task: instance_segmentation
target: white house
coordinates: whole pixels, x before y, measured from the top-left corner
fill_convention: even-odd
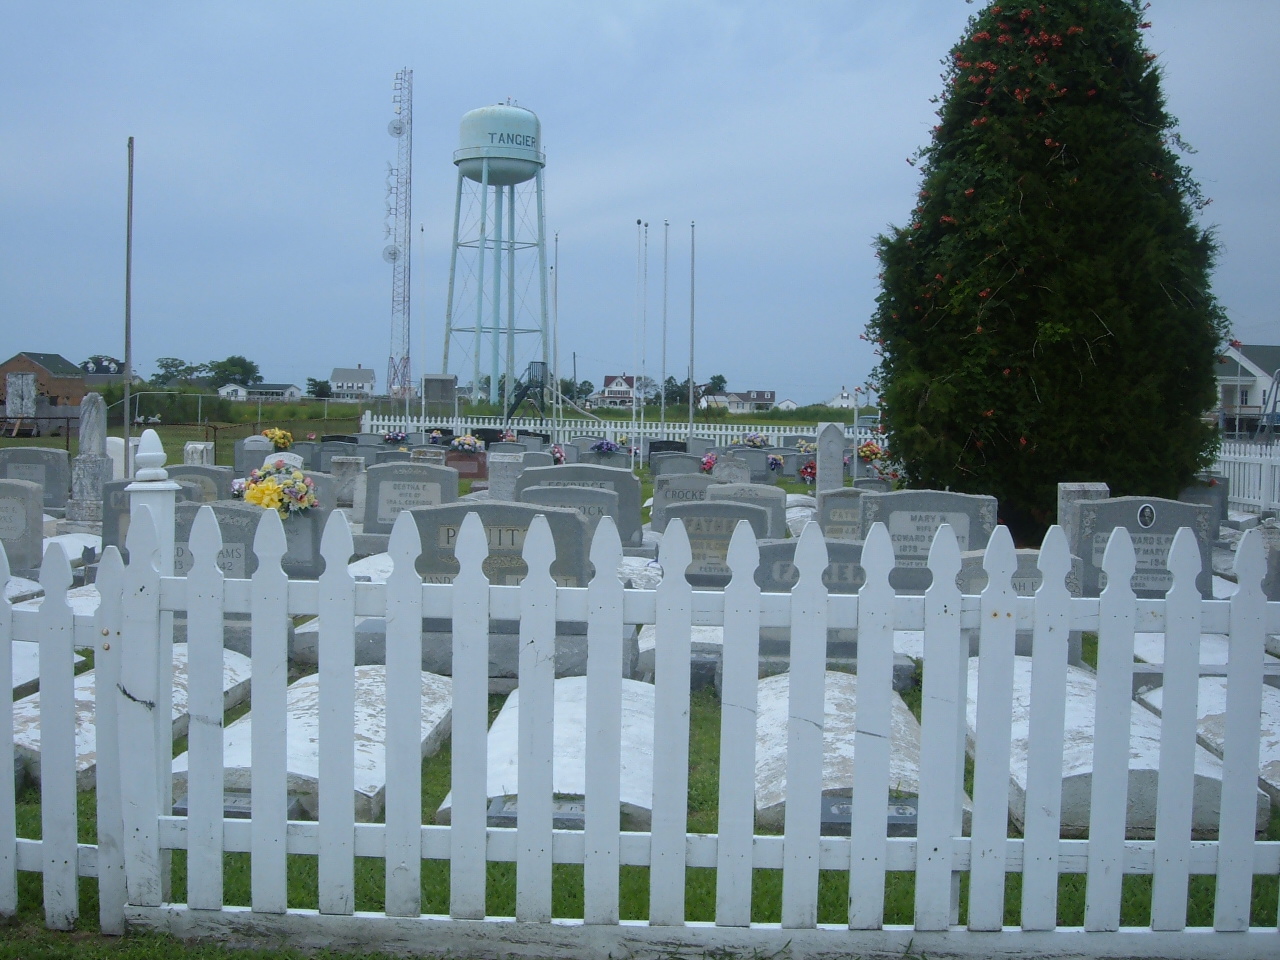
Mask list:
[[[234,383],[230,383],[218,388],[218,393],[221,398],[238,401],[248,400],[248,389],[244,386]]]
[[[835,408],[856,409],[857,405],[857,400],[856,393],[851,394],[843,384],[838,394],[834,397],[826,402],[826,406]]]
[[[798,404],[793,400],[788,398],[777,402],[775,405],[775,409],[786,411],[792,411],[798,409]]]
[[[295,401],[301,399],[303,392],[301,388],[295,384],[279,383],[257,383],[248,387],[248,393],[249,399],[268,401]]]
[[[373,396],[376,380],[374,371],[359,364],[354,368],[334,368],[329,379],[332,399],[362,400]]]
[[[1216,373],[1218,388],[1218,408],[1212,412],[1226,432],[1248,432],[1255,429],[1267,414],[1274,416],[1276,412],[1275,379],[1280,370],[1280,345],[1247,345],[1233,339],[1220,358]]]
[[[753,390],[749,391],[731,392],[726,393],[726,405],[730,413],[743,413],[768,411],[775,406],[776,395],[775,391]]]
[[[630,407],[633,402],[636,377],[624,374],[616,376],[605,376],[602,388],[588,397],[587,401],[589,406]]]

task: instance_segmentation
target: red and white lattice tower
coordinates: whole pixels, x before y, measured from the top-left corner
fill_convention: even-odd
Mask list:
[[[395,115],[388,125],[388,133],[397,140],[397,161],[394,167],[389,165],[387,174],[386,237],[390,242],[383,249],[383,258],[392,266],[391,326],[390,349],[387,369],[386,390],[389,397],[407,398],[413,395],[410,361],[410,276],[412,145],[412,70],[404,68],[395,75],[393,103]]]

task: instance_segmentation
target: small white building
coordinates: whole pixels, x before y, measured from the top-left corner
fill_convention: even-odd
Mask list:
[[[856,409],[857,405],[857,400],[856,393],[850,393],[844,385],[842,385],[838,394],[834,397],[826,402],[826,406],[834,408],[851,409]]]
[[[1280,345],[1247,345],[1233,339],[1221,356],[1216,372],[1218,388],[1218,408],[1212,412],[1222,428],[1228,432],[1251,432],[1259,426],[1266,415],[1274,415],[1277,410],[1274,380],[1280,369]]]
[[[775,405],[775,409],[786,411],[793,411],[797,409],[799,405],[793,400],[788,398],[777,402]]]
[[[589,406],[608,407],[631,407],[633,402],[636,377],[624,374],[616,376],[605,376],[602,388],[587,398]]]
[[[374,371],[359,364],[354,368],[334,368],[329,379],[332,399],[363,400],[373,396],[376,380]]]
[[[303,392],[301,388],[295,384],[279,383],[259,383],[248,386],[248,398],[252,400],[275,401],[295,401],[301,399]]]
[[[230,383],[218,388],[217,392],[221,398],[237,401],[243,401],[248,399],[248,388],[240,384]]]
[[[776,397],[775,391],[769,390],[753,390],[749,391],[731,392],[726,393],[726,405],[730,413],[764,412],[774,408]]]

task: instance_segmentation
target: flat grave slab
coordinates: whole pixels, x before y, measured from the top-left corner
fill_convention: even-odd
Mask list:
[[[1280,691],[1271,686],[1264,686],[1261,712],[1260,763],[1259,786],[1273,804],[1280,804]],[[1198,684],[1197,705],[1198,709],[1197,738],[1201,745],[1220,759],[1223,753],[1225,738],[1226,692],[1226,677],[1201,677]],[[1162,710],[1163,688],[1157,688],[1140,695],[1139,701],[1159,716]]]
[[[12,646],[12,654],[11,658],[13,683],[12,694],[16,701],[37,691],[39,682],[39,644],[32,641],[13,641]],[[85,658],[77,654],[74,658],[75,665],[83,662]]]
[[[12,603],[17,603],[43,594],[43,587],[36,580],[19,577],[12,577],[4,585],[4,599]]]
[[[96,780],[96,743],[94,719],[95,671],[89,670],[74,677],[77,788],[82,791],[94,788]],[[40,775],[40,732],[39,725],[40,695],[37,691],[14,704],[15,751],[23,757],[29,775],[38,781]],[[249,696],[251,668],[249,659],[232,651],[224,651],[224,671],[223,676],[224,710],[234,706]],[[185,644],[175,644],[173,648],[173,679],[172,713],[175,737],[185,736],[187,728],[187,649]]]
[[[355,667],[355,814],[357,821],[370,822],[380,817],[385,800],[386,769],[385,726],[385,666],[370,665]],[[288,792],[298,797],[308,815],[315,818],[318,810],[319,746],[319,675],[310,675],[289,685],[286,696]],[[435,753],[451,728],[452,686],[451,679],[423,672],[422,677],[421,757]],[[252,713],[233,721],[224,731],[224,789],[229,793],[249,792],[252,782],[251,751]],[[174,759],[174,795],[186,793],[188,755],[184,753]]]
[[[92,616],[96,611],[100,602],[100,596],[96,585],[90,584],[78,587],[74,587],[67,591],[67,600],[75,616]],[[41,595],[23,601],[15,605],[14,610],[37,611],[45,598]]]
[[[785,816],[789,674],[783,673],[760,680],[757,703],[755,792],[757,823],[763,826],[781,829]],[[847,673],[826,671],[824,685],[824,710],[822,788],[824,797],[848,797],[853,778],[854,742],[856,731],[857,677]],[[891,699],[890,793],[894,798],[915,797],[919,792],[920,744],[920,725],[897,693]]]
[[[1096,677],[1081,667],[1068,666],[1064,739],[1061,836],[1084,837],[1088,833],[1093,755],[1094,712]],[[1131,702],[1130,756],[1126,834],[1130,839],[1154,837],[1160,738],[1160,720],[1137,702]],[[1010,762],[1010,816],[1020,828],[1024,825],[1030,714],[1031,658],[1017,657],[1015,661]],[[1217,836],[1222,775],[1222,762],[1202,747],[1196,747],[1192,832],[1197,839]],[[977,658],[969,658],[966,720],[968,749],[972,752],[976,726]],[[1258,791],[1257,829],[1264,829],[1270,817],[1269,797]]]
[[[650,822],[653,787],[654,686],[639,681],[622,679],[620,800],[624,829],[648,830]],[[553,792],[559,798],[582,798],[585,792],[586,677],[571,677],[555,680],[553,717],[554,731]],[[515,796],[518,791],[518,743],[519,689],[511,693],[488,732],[488,754],[487,795],[490,799]],[[435,814],[438,822],[449,823],[451,815],[451,792]]]

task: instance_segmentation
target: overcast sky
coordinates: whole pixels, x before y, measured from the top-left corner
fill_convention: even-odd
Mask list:
[[[382,260],[385,174],[396,143],[387,133],[394,73],[414,69],[413,373],[440,370],[459,120],[467,110],[510,97],[537,112],[544,126],[547,231],[560,234],[559,326],[563,374],[576,351],[579,379],[637,370],[636,218],[650,222],[647,372],[661,374],[662,220],[671,220],[668,373],[682,378],[688,359],[690,220],[697,221],[697,372],[725,374],[730,389],[773,389],[804,404],[865,381],[874,359],[859,337],[878,292],[872,238],[909,215],[919,176],[904,160],[928,139],[943,59],[976,8],[958,0],[803,3],[676,2],[486,3],[0,2],[0,352],[54,351],[77,363],[98,352],[122,357],[126,140],[136,136],[133,304],[135,365],[146,376],[165,355],[197,363],[241,353],[258,362],[268,382],[327,378],[333,366],[372,366],[383,385],[391,332],[390,267]],[[1160,56],[1168,105],[1197,154],[1187,159],[1213,203],[1203,214],[1223,244],[1213,287],[1242,341],[1276,343],[1275,266],[1280,257],[1280,122],[1280,4],[1274,0],[1152,0],[1148,43]]]

